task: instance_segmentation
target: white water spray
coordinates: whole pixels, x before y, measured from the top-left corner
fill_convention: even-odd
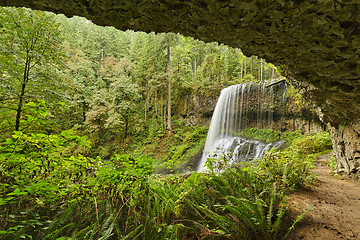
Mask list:
[[[260,158],[268,151],[274,148],[278,148],[284,141],[280,141],[273,143],[265,143],[261,141],[247,139],[233,134],[239,132],[247,127],[248,123],[248,115],[255,114],[254,118],[259,128],[266,119],[271,127],[273,119],[272,104],[274,104],[274,94],[272,86],[268,88],[265,87],[270,82],[263,82],[261,83],[247,83],[231,86],[222,90],[214,111],[211,121],[206,141],[202,158],[196,170],[197,172],[206,171],[205,164],[208,158],[220,159],[222,157],[228,158],[228,164]],[[250,101],[249,98],[252,94],[257,94],[258,98],[256,103]],[[250,105],[255,109],[253,113],[249,113]],[[268,112],[267,117],[264,111]]]

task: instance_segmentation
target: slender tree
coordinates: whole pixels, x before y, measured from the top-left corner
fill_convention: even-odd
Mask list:
[[[240,76],[240,81],[243,82],[243,67],[244,69],[243,61],[241,61],[241,65]],[[240,51],[239,50],[239,52],[240,52]]]
[[[258,81],[261,81],[261,59],[260,62],[257,64],[259,64],[258,67]]]
[[[251,74],[253,77],[253,57],[251,57],[250,60],[250,66]]]
[[[260,62],[260,81],[263,81],[263,74],[264,76],[263,69],[263,59],[261,59]]]
[[[244,60],[244,76],[248,75],[247,74],[247,57],[245,57]]]
[[[193,73],[192,77],[194,78],[192,79],[196,79],[197,69],[197,59],[196,55],[197,51],[195,48],[193,51],[193,55],[194,55],[192,67]]]
[[[167,65],[168,83],[168,102],[167,125],[167,129],[168,135],[170,135],[172,131],[171,118],[171,68],[170,70],[171,62],[171,52],[170,45],[168,45],[167,50]]]
[[[6,77],[2,80],[6,84],[0,84],[8,94],[9,100],[18,101],[14,109],[16,112],[14,130],[20,131],[20,124],[25,103],[32,100],[49,98],[51,92],[46,90],[53,90],[58,91],[60,83],[59,74],[60,61],[62,57],[60,32],[57,25],[54,21],[54,15],[48,13],[21,8],[1,8],[0,21],[3,25],[4,31],[2,32],[0,54],[2,56],[1,67]]]

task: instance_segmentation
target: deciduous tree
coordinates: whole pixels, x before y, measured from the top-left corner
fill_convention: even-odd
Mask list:
[[[1,87],[5,105],[10,110],[8,113],[12,118],[15,114],[15,120],[14,129],[19,131],[25,103],[37,99],[44,99],[49,101],[53,98],[59,97],[62,84],[60,80],[61,72],[60,73],[62,54],[62,39],[57,24],[55,24],[53,14],[21,8],[0,8],[0,26],[1,30],[0,45],[0,65]]]

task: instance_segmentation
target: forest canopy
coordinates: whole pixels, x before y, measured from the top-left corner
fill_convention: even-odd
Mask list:
[[[19,8],[2,8],[1,15],[1,61],[1,80],[0,97],[2,101],[0,120],[2,137],[8,137],[13,130],[39,131],[45,133],[58,133],[69,128],[78,129],[87,133],[96,148],[109,141],[120,143],[128,141],[154,127],[161,129],[171,131],[173,122],[187,117],[192,109],[185,109],[194,95],[212,95],[215,99],[221,89],[230,85],[247,81],[271,79],[276,76],[275,67],[256,57],[246,58],[240,50],[216,43],[205,43],[192,38],[170,33],[166,34],[145,33],[130,31],[123,32],[111,27],[100,27],[83,18],[75,17],[68,20],[65,16]],[[34,117],[47,123],[45,124],[33,124]],[[39,115],[39,108],[46,108],[47,114]]]

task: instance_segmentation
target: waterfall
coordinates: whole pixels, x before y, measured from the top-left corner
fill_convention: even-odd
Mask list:
[[[275,94],[274,87],[270,82],[249,82],[228,87],[222,90],[215,108],[211,121],[206,141],[202,158],[196,170],[198,172],[204,171],[206,160],[210,158],[220,159],[222,157],[226,157],[229,165],[241,161],[248,161],[254,159],[260,158],[268,151],[274,148],[278,148],[284,141],[280,141],[273,143],[265,143],[261,141],[247,139],[235,134],[248,127],[271,128],[273,124],[274,112],[273,114],[274,105],[279,98],[281,103],[285,103],[285,94],[287,90],[287,84],[283,83],[279,94]],[[272,86],[266,87],[268,85]]]

